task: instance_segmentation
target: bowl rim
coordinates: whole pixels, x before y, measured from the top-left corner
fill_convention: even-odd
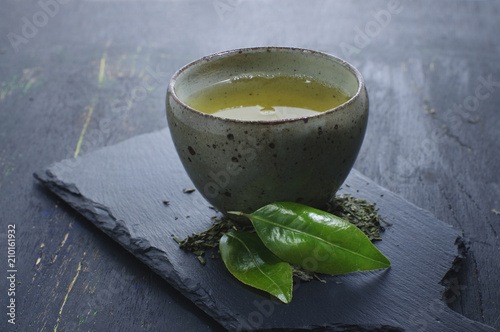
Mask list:
[[[346,108],[357,100],[362,92],[366,89],[364,79],[359,70],[348,62],[336,56],[327,53],[304,48],[280,46],[260,46],[252,47],[240,48],[213,53],[202,57],[192,61],[183,66],[175,72],[170,80],[167,90],[166,105],[168,110],[169,96],[185,108],[197,115],[220,121],[232,123],[240,123],[260,125],[273,125],[299,121],[307,122],[311,119],[321,117],[334,112],[338,112]],[[356,93],[346,102],[336,107],[317,114],[306,116],[272,120],[247,120],[228,118],[217,116],[199,111],[189,106],[179,98],[175,91],[175,85],[178,79],[184,72],[190,68],[213,59],[224,57],[228,57],[244,53],[254,53],[275,52],[278,51],[303,53],[307,53],[311,55],[315,55],[335,61],[353,74],[358,83],[358,87]]]

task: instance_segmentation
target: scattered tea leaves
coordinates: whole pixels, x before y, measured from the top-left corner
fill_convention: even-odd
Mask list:
[[[313,280],[315,276],[314,272],[310,271],[298,266],[292,265],[291,265],[293,276],[294,277],[302,281],[309,281]]]
[[[213,216],[214,223],[205,231],[198,233],[194,233],[183,240],[178,239],[176,236],[172,238],[178,243],[180,248],[192,253],[198,257],[198,261],[205,254],[205,250],[218,247],[220,238],[226,233],[232,230],[237,230],[242,229],[247,230],[251,230],[249,226],[242,228],[236,225],[231,219],[224,217],[220,219]]]
[[[188,189],[184,188],[183,191],[183,193],[185,193],[189,194],[194,192],[195,191],[197,190],[194,188],[190,188]]]
[[[166,206],[167,206],[171,203],[167,200],[162,200],[162,203]]]
[[[378,208],[375,208],[376,204],[363,199],[355,198],[348,194],[340,196],[337,196],[333,198],[328,207],[327,212],[339,217],[349,222],[357,227],[372,241],[381,240],[380,234],[385,230],[381,223],[389,225],[378,212]]]

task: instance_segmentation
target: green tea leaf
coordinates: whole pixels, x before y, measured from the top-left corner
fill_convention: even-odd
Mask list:
[[[248,285],[267,292],[275,296],[285,303],[289,303],[292,298],[292,290],[293,282],[291,266],[277,257],[270,251],[266,247],[255,233],[237,231],[226,233],[221,239],[219,245],[221,256],[230,273],[242,282]]]
[[[283,260],[315,272],[324,273],[335,275],[348,273],[356,271],[380,269],[390,267],[390,262],[357,227],[329,213],[300,204],[288,202],[280,202],[267,205],[250,214],[244,214],[250,219],[263,243],[277,256]]]

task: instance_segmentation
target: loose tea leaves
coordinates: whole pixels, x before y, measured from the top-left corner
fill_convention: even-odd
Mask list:
[[[266,247],[283,260],[311,271],[335,275],[359,271],[381,269],[389,267],[390,262],[371,242],[366,235],[355,226],[329,213],[300,204],[289,202],[281,202],[267,205],[250,214],[235,212],[230,213],[242,215],[250,219],[257,233]]]
[[[329,204],[326,211],[351,223],[357,227],[372,241],[381,240],[380,234],[385,230],[381,223],[389,225],[378,212],[378,208],[375,207],[376,204],[363,199],[355,198],[348,194],[334,197]]]
[[[274,255],[262,242],[258,236],[254,233],[239,231],[224,234],[220,240],[219,247],[222,259],[230,272],[240,281],[248,285],[267,292],[275,296],[283,302],[288,303],[291,301],[293,284],[292,271],[291,266]]]
[[[205,260],[203,258],[204,253],[205,255],[205,250],[212,248],[216,248],[219,244],[219,239],[233,227],[232,222],[228,219],[223,220],[217,219],[212,226],[206,230],[200,233],[194,233],[190,236],[182,240],[175,237],[172,238],[178,243],[180,248],[185,250],[191,252],[196,255],[199,261],[203,264],[205,264]]]
[[[214,223],[206,230],[202,232],[193,234],[182,240],[176,237],[172,237],[179,245],[179,247],[196,255],[199,261],[204,265],[205,261],[202,257],[207,249],[215,248],[219,246],[219,240],[223,235],[232,230],[237,230],[241,229],[245,230],[249,230],[249,227],[242,228],[236,225],[231,219],[224,217],[220,219],[213,216]]]

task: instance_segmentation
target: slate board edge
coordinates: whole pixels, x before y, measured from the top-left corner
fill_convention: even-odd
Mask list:
[[[218,310],[213,310],[211,306],[215,306],[214,300],[205,292],[199,292],[202,288],[198,287],[196,293],[191,291],[190,287],[186,287],[184,282],[178,278],[176,273],[169,273],[175,269],[170,262],[162,259],[162,263],[163,269],[158,269],[152,263],[155,259],[156,253],[161,252],[159,249],[148,246],[149,242],[144,239],[132,239],[127,228],[119,223],[106,208],[100,204],[84,198],[76,189],[69,190],[53,177],[50,167],[42,172],[36,172],[32,175],[44,185],[68,204],[72,208],[94,224],[98,228],[149,267],[201,309],[227,329],[230,330],[243,325],[244,320],[239,321],[235,316],[230,309],[226,308],[223,311],[218,303]],[[80,209],[82,201],[86,202],[85,206],[91,207],[96,207],[108,213],[106,215],[98,214],[92,209]],[[107,226],[114,223],[118,223],[111,232]],[[117,232],[116,227],[120,228],[121,236],[117,237]],[[75,204],[76,200],[81,203]]]
[[[454,278],[459,273],[462,266],[465,261],[465,257],[469,250],[470,246],[470,241],[468,238],[464,237],[460,230],[455,229],[452,225],[442,222],[443,227],[447,227],[457,234],[454,244],[457,249],[457,252],[453,261],[450,267],[441,280],[440,283],[443,287],[442,295],[443,294],[450,290],[450,286],[446,285],[446,281]],[[377,185],[377,187],[384,195],[388,195],[401,200],[405,200],[406,204],[419,211],[422,215],[426,215],[430,218],[440,220],[431,212],[420,207],[407,200],[384,187]],[[358,181],[362,180],[368,183],[372,181],[363,174],[353,168],[353,170],[357,172]],[[338,193],[345,194],[341,192],[344,189],[341,187]],[[352,189],[348,194],[354,196]]]
[[[457,249],[453,262],[451,262],[450,267],[446,273],[443,276],[439,283],[443,288],[441,294],[443,295],[451,289],[445,283],[446,280],[453,279],[459,272],[463,263],[465,262],[465,256],[467,253],[469,248],[470,240],[464,237],[459,230],[455,229],[453,226],[441,221],[441,225],[448,228],[457,234],[454,244]],[[474,330],[465,329],[462,331],[469,331],[473,332],[484,331],[498,331],[494,328],[481,322],[474,320],[462,315],[448,307],[442,297],[440,304],[447,314],[450,314],[459,318],[470,327],[474,327]],[[385,195],[391,196],[396,199],[403,200],[408,205],[417,210],[422,214],[432,218],[438,220],[431,212],[420,207],[407,200],[386,188],[376,184],[378,190]],[[373,181],[355,169],[351,169],[356,173],[356,179],[359,185],[362,180],[368,184]],[[354,195],[352,190],[346,190],[352,195]],[[343,188],[339,188],[339,192],[343,190]],[[427,331],[425,328],[421,332]]]

